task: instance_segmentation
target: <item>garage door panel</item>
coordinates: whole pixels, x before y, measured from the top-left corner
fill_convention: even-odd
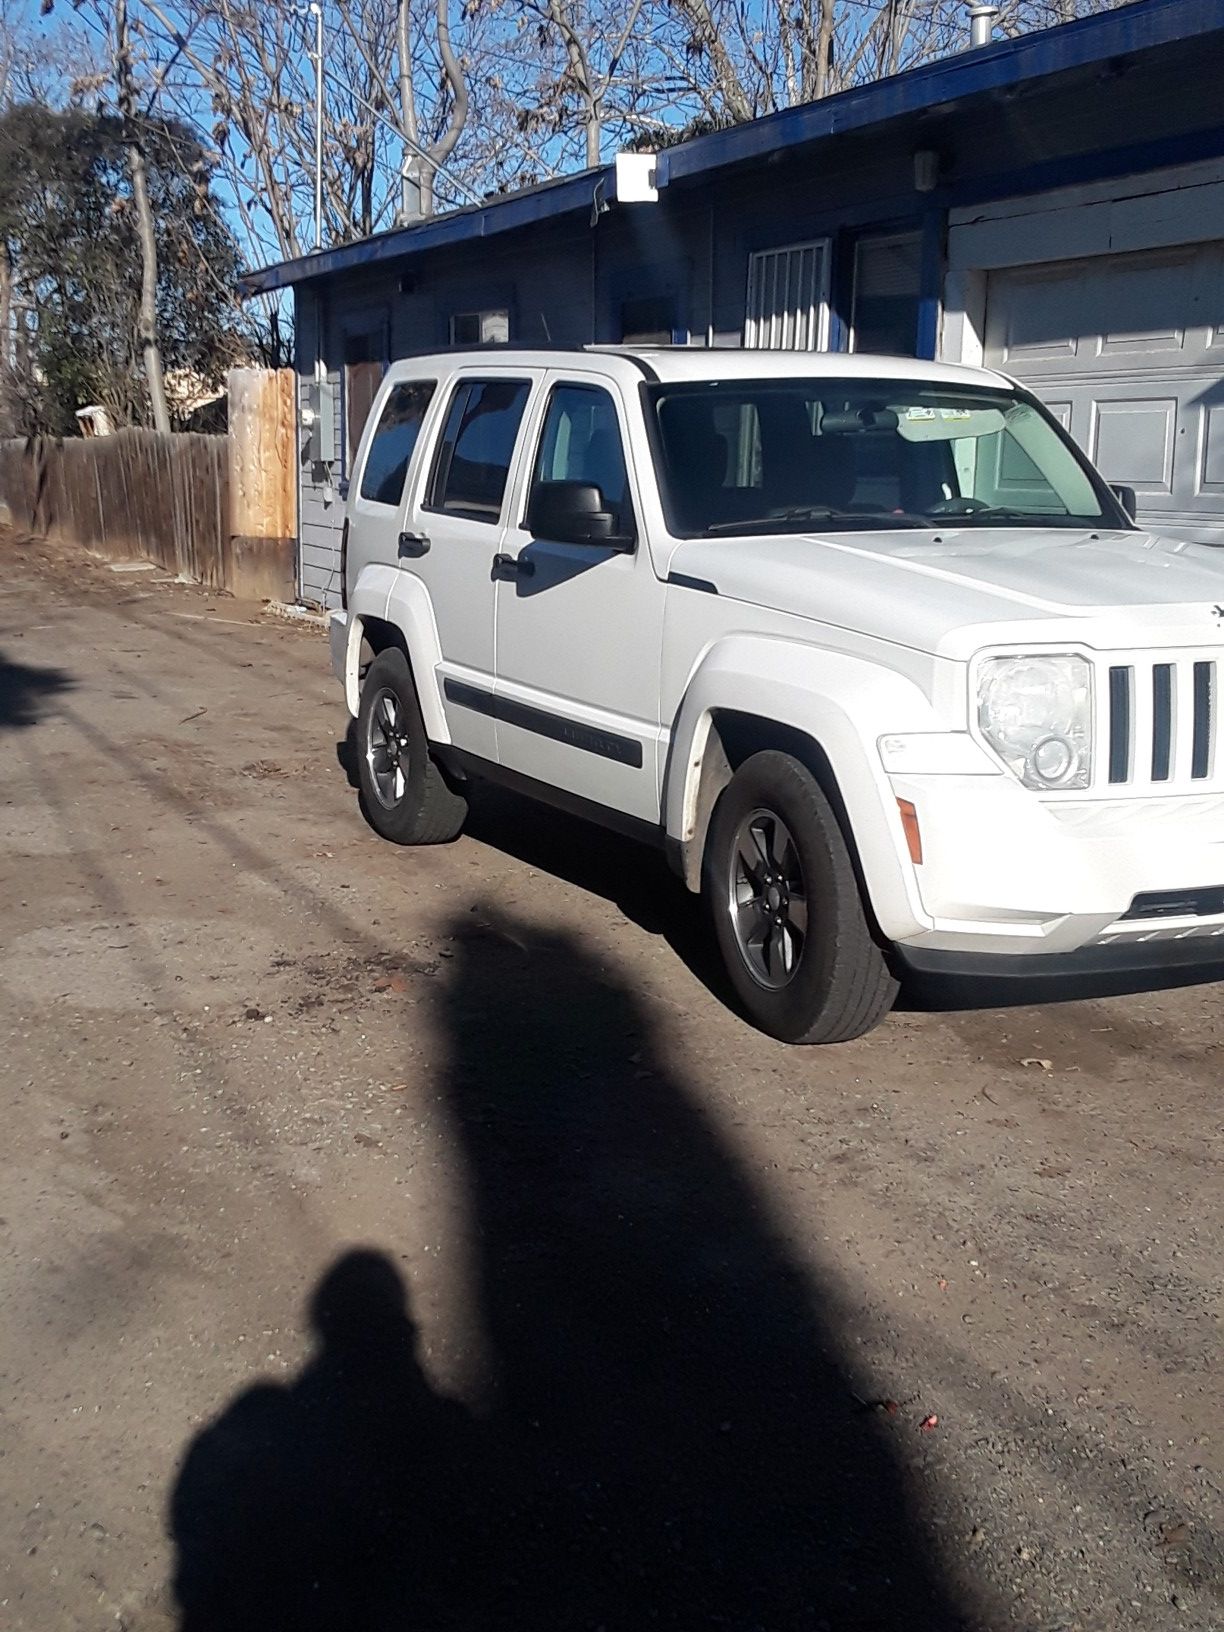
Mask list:
[[[1202,452],[1197,486],[1200,493],[1206,495],[1224,495],[1224,402],[1207,408],[1203,416]]]
[[[1173,491],[1174,444],[1178,405],[1175,397],[1098,401],[1095,406],[1093,437],[1088,449],[1093,461],[1109,481],[1124,483],[1147,495],[1171,496]]]
[[[1018,298],[998,305],[998,332],[988,335],[988,346],[998,354],[1001,365],[1013,373],[1025,365],[1047,365],[1052,361],[1075,359],[1078,348],[1078,336],[1083,306],[1083,272],[1078,270],[1065,275],[1036,276],[1019,273],[1013,275]]]
[[[1185,349],[1186,331],[1179,328],[1153,329],[1142,329],[1137,326],[1130,328],[1121,326],[1099,337],[1098,355],[1105,357],[1130,357],[1141,354],[1180,352]]]
[[[992,273],[987,300],[986,362],[1014,375],[1042,398],[1110,480],[1135,487],[1140,518],[1175,535],[1224,544],[1224,243],[1111,256]]]
[[[1096,350],[1100,356],[1125,357],[1161,352],[1184,352],[1188,330],[1204,321],[1201,312],[1196,309],[1195,292],[1198,270],[1195,258],[1139,255],[1131,265],[1119,260],[1101,271],[1100,288],[1089,292],[1096,311],[1085,310],[1081,327],[1085,332],[1101,324]]]

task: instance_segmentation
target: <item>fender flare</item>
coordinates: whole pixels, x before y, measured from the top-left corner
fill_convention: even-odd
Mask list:
[[[441,651],[432,605],[424,583],[415,575],[394,567],[374,564],[361,571],[350,598],[349,635],[345,666],[345,695],[352,715],[357,712],[359,654],[366,620],[377,620],[391,625],[402,636],[412,672],[429,741],[448,745],[450,740],[437,679]]]
[[[664,796],[664,822],[669,845],[690,888],[699,890],[710,812],[732,772],[714,723],[720,712],[752,716],[808,739],[823,755],[832,770],[871,909],[886,939],[897,940],[929,927],[908,854],[892,788],[879,757],[877,741],[887,733],[944,731],[922,689],[906,676],[867,660],[764,635],[735,635],[719,642],[705,654],[689,680],[673,728]]]

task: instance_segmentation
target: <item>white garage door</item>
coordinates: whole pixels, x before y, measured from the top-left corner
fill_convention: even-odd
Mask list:
[[[1224,242],[1173,250],[1086,259],[993,273],[988,286],[986,362],[1023,382],[1050,406],[1109,480],[1134,486],[1141,522],[1173,536],[1224,545]]]

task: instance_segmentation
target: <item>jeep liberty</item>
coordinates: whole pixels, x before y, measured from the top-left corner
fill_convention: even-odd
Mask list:
[[[399,360],[386,373],[360,442],[346,507],[342,609],[330,614],[332,653],[355,727],[363,802],[377,831],[401,845],[446,842],[461,832],[470,782],[489,777],[664,846],[689,889],[705,894],[719,951],[744,1013],[767,1034],[796,1044],[849,1040],[883,1019],[905,974],[1122,977],[1134,984],[1207,977],[1224,962],[1224,775],[1218,683],[1224,620],[1224,556],[1137,529],[1126,489],[1112,490],[1035,397],[989,370],[878,356],[685,349],[522,350],[504,347]]]

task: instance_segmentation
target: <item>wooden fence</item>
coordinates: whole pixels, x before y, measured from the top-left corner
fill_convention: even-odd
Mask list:
[[[82,547],[113,560],[149,559],[219,590],[229,587],[229,472],[228,437],[187,433],[164,437],[150,430],[126,430],[102,438],[34,439],[0,444],[0,497],[7,501],[15,528]]]
[[[148,559],[211,588],[254,598],[292,598],[295,591],[294,377],[291,371],[235,370],[230,380],[230,435],[174,434],[166,437],[149,430],[123,430],[111,436],[0,442],[0,496],[16,529],[78,546],[112,560]]]

